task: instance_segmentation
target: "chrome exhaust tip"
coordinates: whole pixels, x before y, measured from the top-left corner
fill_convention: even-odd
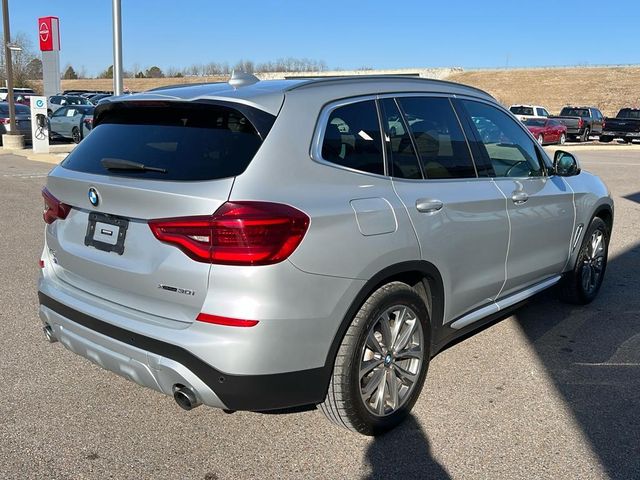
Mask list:
[[[50,343],[54,343],[58,341],[58,340],[55,336],[52,328],[50,325],[46,325],[44,326],[43,327],[43,332],[47,341]]]
[[[200,405],[201,405],[192,389],[181,385],[174,385],[174,399],[179,406],[185,410],[190,410]]]

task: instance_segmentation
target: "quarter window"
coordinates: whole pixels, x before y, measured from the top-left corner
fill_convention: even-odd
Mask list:
[[[455,113],[448,98],[437,97],[403,97],[397,99],[403,111],[407,125],[412,134],[425,176],[429,179],[456,178],[467,178],[476,177],[476,172],[467,143]]]
[[[463,100],[462,102],[470,115],[473,125],[484,149],[491,162],[497,177],[530,177],[541,176],[543,173],[538,156],[538,151],[532,140],[515,121],[497,108],[478,102]]]
[[[384,175],[384,162],[382,152],[382,142],[376,106],[374,100],[369,100],[350,104],[334,109],[330,115],[325,130],[322,146],[322,159],[341,166],[365,172]]]

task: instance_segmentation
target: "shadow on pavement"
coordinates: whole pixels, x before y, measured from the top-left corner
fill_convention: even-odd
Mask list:
[[[551,290],[526,306],[518,310],[515,315],[522,330],[535,350],[569,409],[610,477],[614,479],[640,479],[640,274],[640,243],[615,257],[610,257],[603,286],[597,299],[590,305],[584,307],[562,304]]]
[[[447,480],[451,478],[444,468],[432,457],[430,445],[426,435],[412,414],[405,422],[393,430],[383,435],[374,438],[366,453],[366,458],[372,473],[365,478],[372,480],[397,478],[402,479],[409,479],[416,478],[434,480]]]

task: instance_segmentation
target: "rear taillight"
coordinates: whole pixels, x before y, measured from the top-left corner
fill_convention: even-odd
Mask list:
[[[303,239],[309,225],[310,219],[306,214],[288,205],[265,202],[241,201],[224,203],[212,216],[203,216],[150,220],[149,225],[156,238],[179,248],[192,259],[202,262],[231,265],[267,265],[277,263],[290,256]]]
[[[583,123],[584,123],[582,118],[579,118],[578,128],[582,128],[583,127]]]
[[[65,219],[71,210],[71,206],[60,202],[45,186],[42,190],[42,195],[44,199],[44,205],[43,218],[46,224],[50,224],[59,219]]]
[[[8,118],[0,118],[0,124],[2,124],[6,125],[10,123],[10,119]]]
[[[604,119],[602,122],[602,129],[604,130],[606,127],[606,122]]]
[[[89,130],[92,128],[93,120],[93,118],[85,118],[83,121],[85,127]]]

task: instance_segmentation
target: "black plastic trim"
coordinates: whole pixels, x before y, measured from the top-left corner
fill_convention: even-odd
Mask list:
[[[208,387],[212,389],[228,409],[256,411],[282,409],[321,403],[325,398],[330,371],[326,372],[326,367],[284,373],[264,375],[230,375],[214,368],[184,348],[130,331],[95,318],[65,305],[38,291],[39,303],[69,320],[96,332],[135,347],[170,359],[182,364],[202,380]]]

